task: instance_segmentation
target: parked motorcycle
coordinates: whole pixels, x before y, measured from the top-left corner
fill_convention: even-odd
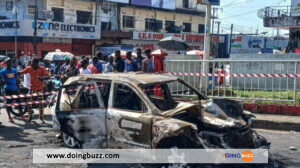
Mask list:
[[[61,84],[59,77],[55,77],[46,81],[45,82],[45,93],[48,92],[57,91],[59,88]],[[28,112],[28,105],[24,105],[20,106],[17,106],[13,107],[11,112],[16,116],[20,116],[20,113],[25,114]],[[56,94],[48,94],[44,95],[44,100],[47,100],[48,102],[43,104],[44,106],[45,107],[50,106],[48,107],[53,106],[54,103],[52,102],[55,100],[56,96]],[[22,86],[22,87],[19,88],[19,94],[21,95],[25,95],[29,93],[29,89],[26,88]],[[18,99],[13,99],[12,103],[28,102],[30,98],[28,97],[23,97],[25,98],[20,98],[18,102]],[[33,104],[32,106],[33,110],[35,108],[39,108],[42,106],[39,104]],[[33,96],[33,101],[36,100],[36,101],[38,100],[38,96],[34,97]]]

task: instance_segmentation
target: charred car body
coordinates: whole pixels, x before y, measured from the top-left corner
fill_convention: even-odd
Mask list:
[[[251,127],[251,117],[254,117],[250,112],[244,111],[241,103],[236,101],[224,99],[209,99],[184,81],[176,77],[167,75],[131,73],[125,74],[117,73],[112,73],[108,74],[86,75],[69,78],[59,92],[55,109],[54,123],[54,127],[62,131],[64,143],[69,147],[96,148],[169,148],[175,146],[181,148],[269,148],[269,144],[264,137],[257,134]]]

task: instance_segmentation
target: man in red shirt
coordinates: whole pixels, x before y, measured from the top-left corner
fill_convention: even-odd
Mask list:
[[[92,64],[91,64],[87,67],[92,73],[93,74],[98,74],[99,72],[98,68],[97,67],[98,61],[98,57],[93,57],[92,62],[93,60]]]
[[[44,89],[44,80],[46,80],[50,78],[50,77],[47,71],[44,67],[40,66],[39,65],[39,60],[38,58],[34,58],[32,61],[32,62],[31,66],[26,67],[24,70],[20,72],[20,76],[21,75],[29,73],[30,75],[30,92],[33,93],[42,93],[43,95]],[[41,124],[45,124],[44,119],[44,108],[43,103],[41,103],[40,114],[40,118]],[[29,123],[32,119],[33,112],[31,104],[29,107],[30,118],[29,116]],[[39,97],[38,96],[39,100],[43,100],[43,96]],[[31,101],[33,101],[32,97],[31,96]]]

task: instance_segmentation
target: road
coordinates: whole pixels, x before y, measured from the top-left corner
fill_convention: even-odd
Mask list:
[[[7,115],[5,110],[1,109],[0,121],[3,122],[4,128],[0,128],[0,168],[9,167],[21,167],[19,168],[28,167],[41,167],[45,168],[60,167],[73,167],[71,168],[92,167],[85,164],[77,164],[73,165],[67,164],[32,164],[32,148],[63,148],[64,146],[61,140],[54,138],[57,133],[52,130],[52,120],[49,108],[46,110],[45,114],[46,125],[40,125],[39,122],[37,112],[34,119],[32,123],[26,123],[15,117],[15,124],[7,122]],[[260,134],[264,136],[272,143],[271,146],[270,152],[273,158],[278,161],[283,163],[283,165],[279,165],[276,167],[300,167],[300,133],[291,131],[257,130]],[[294,145],[297,150],[292,150],[288,149]],[[91,166],[94,167],[100,167],[98,166]],[[103,166],[106,167],[112,167],[110,166]]]

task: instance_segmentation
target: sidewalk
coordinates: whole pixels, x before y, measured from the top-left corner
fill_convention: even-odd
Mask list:
[[[272,130],[276,130],[295,131],[300,132],[300,116],[294,116],[278,115],[260,114],[255,114],[257,118],[253,118],[253,122],[252,124],[253,128],[267,129]]]

